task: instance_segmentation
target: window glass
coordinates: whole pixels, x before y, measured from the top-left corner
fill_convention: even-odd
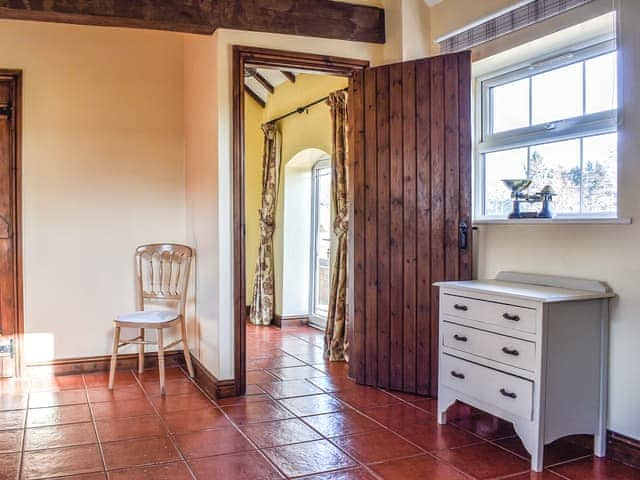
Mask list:
[[[493,120],[493,132],[495,133],[529,126],[529,78],[524,79],[512,82],[492,88]]]
[[[533,181],[529,189],[530,193],[539,192],[545,185],[550,185],[556,194],[552,201],[553,209],[558,214],[575,214],[580,212],[580,186],[581,180],[580,157],[580,139],[549,143],[530,147],[528,178]]]
[[[313,243],[314,249],[312,262],[313,266],[313,298],[312,313],[318,317],[327,317],[329,300],[330,280],[331,244],[331,171],[329,166],[323,166],[314,169],[314,212],[315,223],[313,232],[314,236]]]
[[[614,109],[617,109],[617,91],[616,68],[616,51],[590,59],[585,62],[585,84],[586,88],[585,103],[585,109],[587,114]]]
[[[582,186],[583,190],[583,212],[601,214],[615,211],[617,200],[617,133],[601,135],[583,138]]]
[[[485,167],[485,215],[499,215],[506,216],[511,210],[510,192],[502,182],[503,179],[518,179],[527,178],[527,160],[528,148],[523,148],[488,153],[484,155]]]
[[[531,80],[532,86],[532,124],[545,123],[583,115],[582,71],[582,63],[580,62],[533,76]]]

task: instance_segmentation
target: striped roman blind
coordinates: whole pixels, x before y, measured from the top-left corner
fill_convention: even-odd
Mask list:
[[[483,22],[439,39],[440,53],[448,53],[468,49],[472,47],[489,41],[544,20],[574,8],[587,4],[594,0],[532,0],[524,4],[516,4],[515,8]]]

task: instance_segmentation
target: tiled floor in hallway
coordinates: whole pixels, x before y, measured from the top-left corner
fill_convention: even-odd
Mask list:
[[[134,372],[119,372],[114,393],[107,391],[105,374],[39,378],[20,381],[0,381],[0,480],[58,478],[83,480],[166,479],[250,479],[311,478],[319,480],[418,479],[441,480],[508,478],[546,480],[640,480],[640,471],[609,460],[595,460],[588,449],[568,441],[558,441],[546,450],[547,471],[540,475],[529,474],[527,457],[510,424],[464,406],[453,407],[451,424],[441,427],[434,422],[434,400],[359,386],[347,378],[346,364],[324,362],[322,354],[322,332],[305,327],[283,329],[249,326],[248,331],[248,396],[211,402],[179,369],[169,369],[166,398],[160,398],[156,372],[151,371],[139,378]]]

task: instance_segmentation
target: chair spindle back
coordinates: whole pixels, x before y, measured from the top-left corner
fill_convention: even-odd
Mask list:
[[[193,251],[190,247],[178,244],[163,243],[143,245],[137,248],[135,257],[137,280],[136,285],[138,310],[144,310],[144,300],[176,301],[179,306],[179,313],[184,316],[189,276]]]

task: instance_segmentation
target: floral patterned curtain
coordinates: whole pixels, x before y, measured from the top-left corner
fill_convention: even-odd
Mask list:
[[[347,168],[346,164],[348,151],[347,128],[347,94],[344,90],[332,93],[327,101],[331,109],[333,150],[332,155],[332,198],[335,214],[333,227],[337,243],[330,288],[330,298],[325,336],[325,356],[331,361],[348,361],[348,346],[346,301],[347,279],[347,243],[348,221],[347,192]]]
[[[274,273],[273,236],[275,225],[275,219],[279,180],[280,160],[280,134],[275,123],[263,124],[264,140],[263,172],[262,185],[262,204],[259,212],[260,220],[260,241],[255,273],[253,296],[250,312],[250,322],[257,325],[268,325],[272,322],[274,311]]]

